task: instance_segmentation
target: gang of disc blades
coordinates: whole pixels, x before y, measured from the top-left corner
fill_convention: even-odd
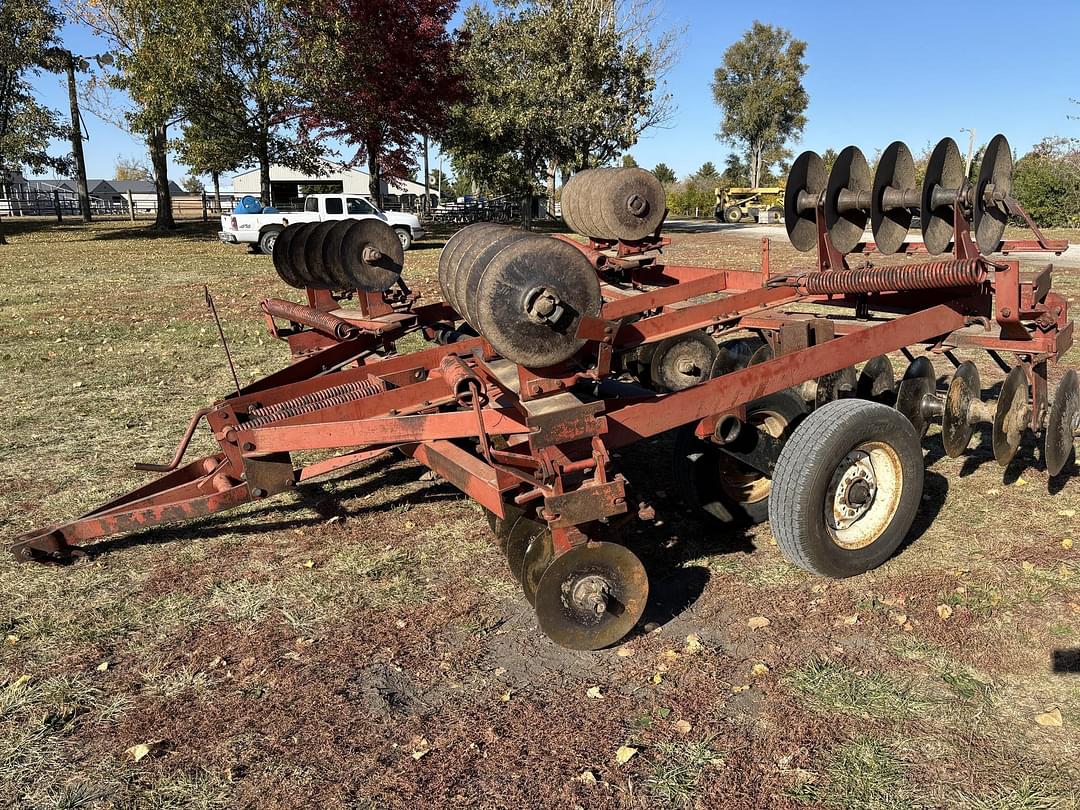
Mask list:
[[[903,193],[916,188],[914,160],[908,147],[902,141],[895,141],[886,148],[879,159],[875,174],[872,192],[871,224],[877,251],[883,254],[892,254],[898,252],[907,237],[913,217],[913,211],[905,206],[884,208],[884,197],[890,189]]]

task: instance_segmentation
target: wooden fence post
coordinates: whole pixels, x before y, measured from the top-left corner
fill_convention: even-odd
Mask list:
[[[63,220],[63,215],[61,207],[59,191],[58,189],[53,189],[53,204],[57,222],[62,224]]]
[[[136,217],[132,193],[130,189],[128,189],[127,194],[127,198],[129,209],[129,216],[131,221],[135,221]]]
[[[204,222],[208,221],[207,196],[204,188],[201,195],[202,203],[202,219]]]

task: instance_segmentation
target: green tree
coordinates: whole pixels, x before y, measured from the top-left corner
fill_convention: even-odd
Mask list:
[[[664,187],[669,186],[675,182],[676,178],[673,170],[664,163],[660,162],[652,169],[653,173]]]
[[[820,154],[825,166],[826,172],[831,172],[832,168],[839,156],[838,152],[834,148],[830,147]]]
[[[149,181],[153,179],[152,173],[144,163],[134,158],[121,156],[117,156],[115,160],[113,178],[119,181]]]
[[[60,21],[58,15],[49,5],[31,0],[0,0],[0,181],[26,166],[38,171],[49,168],[59,171],[67,169],[68,158],[52,156],[48,150],[50,139],[65,137],[69,131],[60,123],[58,113],[40,104],[34,97],[33,88],[28,80],[48,58],[49,50],[56,46],[55,33]],[[7,242],[0,230],[0,245]]]
[[[743,37],[725,51],[721,66],[716,69],[712,89],[715,102],[722,108],[723,116],[718,139],[744,148],[752,186],[759,186],[769,163],[770,151],[783,147],[787,140],[801,133],[806,123],[804,112],[808,104],[808,96],[802,84],[807,67],[803,59],[807,43],[793,38],[788,30],[756,21]]]
[[[1048,138],[1037,144],[1017,162],[1014,169],[1012,193],[1038,225],[1074,227],[1080,224],[1080,139]]]
[[[190,173],[181,181],[181,186],[186,192],[194,194],[201,194],[205,192],[205,186],[201,179],[195,175]]]
[[[694,174],[694,177],[703,181],[708,182],[718,179],[719,174],[714,164],[710,161],[706,161]]]
[[[488,189],[525,197],[524,211],[529,211],[541,177],[550,183],[558,166],[566,173],[614,161],[636,142],[641,130],[656,123],[669,107],[658,83],[662,63],[648,44],[635,36],[617,7],[592,0],[506,0],[493,13],[475,4],[466,11],[458,50],[468,82],[468,102],[454,106],[444,143],[454,158],[455,168]]]
[[[196,113],[183,127],[183,135],[173,144],[180,162],[189,167],[193,175],[209,175],[213,186],[215,208],[221,209],[220,187],[221,174],[235,170],[251,158],[252,143],[233,139],[227,131],[215,128],[214,123],[205,117]]]
[[[203,14],[204,5],[196,0],[67,0],[70,15],[105,40],[116,59],[111,67],[99,66],[101,72],[92,76],[93,110],[101,117],[143,137],[147,146],[156,194],[155,229],[175,229],[168,173],[169,129],[182,119],[182,103],[190,94],[195,81],[196,60],[190,54],[204,53],[209,34]],[[124,107],[110,91],[123,93],[129,102]]]
[[[727,188],[740,187],[749,187],[751,183],[749,168],[742,156],[736,153],[729,153],[725,161],[725,169],[720,178],[723,186]]]
[[[631,153],[624,153],[621,159],[621,165],[626,168],[637,168],[638,164],[636,160]]]

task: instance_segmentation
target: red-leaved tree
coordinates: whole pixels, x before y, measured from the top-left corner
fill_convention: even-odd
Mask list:
[[[289,26],[296,55],[295,66],[302,101],[298,110],[301,138],[340,141],[355,150],[349,165],[366,162],[370,176],[370,194],[381,205],[381,180],[405,179],[416,173],[416,137],[424,133],[436,139],[450,105],[461,100],[463,84],[454,59],[454,41],[446,29],[458,0],[300,0],[289,4]]]

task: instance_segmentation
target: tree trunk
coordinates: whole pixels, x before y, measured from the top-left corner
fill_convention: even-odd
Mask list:
[[[549,218],[555,219],[555,196],[557,165],[555,161],[551,161],[548,168],[547,187],[547,213]]]
[[[369,142],[366,147],[367,151],[367,163],[369,175],[369,193],[377,208],[382,209],[381,178],[381,171],[378,156],[378,145],[373,142]]]
[[[214,192],[215,209],[217,213],[221,214],[220,187],[220,174],[216,171],[211,173]]]
[[[277,202],[273,200],[270,176],[270,161],[267,141],[264,139],[259,143],[258,152],[258,156],[260,171],[260,197],[266,206],[273,206]]]
[[[169,186],[167,159],[167,133],[165,125],[151,130],[147,140],[150,155],[156,194],[156,208],[155,221],[152,227],[156,229],[175,229],[176,225],[173,215],[171,194]]]
[[[751,187],[756,188],[760,186],[760,180],[762,169],[762,163],[764,152],[764,144],[761,142],[752,142],[749,151],[750,165],[750,175]]]

